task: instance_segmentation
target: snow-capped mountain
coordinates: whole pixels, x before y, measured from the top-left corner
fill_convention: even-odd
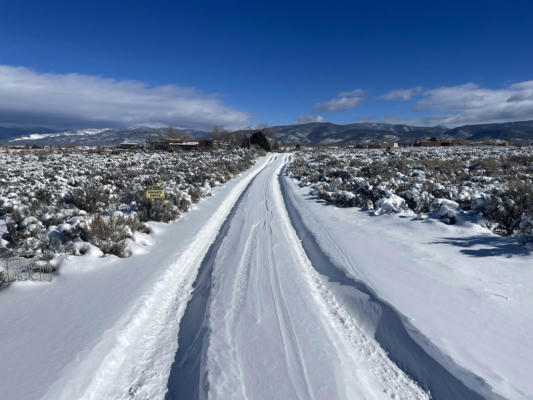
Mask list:
[[[135,127],[137,128],[117,129],[81,129],[50,132],[36,132],[19,136],[10,136],[2,142],[12,145],[25,145],[29,144],[42,145],[60,145],[69,143],[73,143],[77,145],[96,146],[108,146],[117,145],[126,142],[144,144],[149,136],[160,135],[165,135],[167,132],[167,128]],[[203,138],[207,136],[207,132],[192,130],[185,130],[198,138]]]
[[[77,139],[86,136],[97,135],[109,129],[78,129],[52,133],[34,133],[27,135],[13,138],[8,141],[12,143],[19,142],[24,142],[40,140],[49,140],[55,138],[63,138],[72,137]]]
[[[442,138],[468,139],[474,141],[481,141],[488,138],[497,140],[524,143],[533,143],[533,121],[519,121],[506,123],[467,125],[451,129],[442,126],[428,127],[379,123],[358,123],[342,125],[325,122],[276,126],[269,128],[271,137],[284,144],[340,144],[388,140],[403,143],[412,143],[418,140],[427,140],[433,137]],[[166,135],[167,128],[140,127],[121,129],[81,129],[57,131],[44,128],[40,129],[0,128],[0,143],[15,144],[59,145],[69,143],[73,143],[77,145],[104,146],[117,145],[124,142],[145,143],[150,136],[157,135]],[[209,132],[195,130],[185,130],[197,138],[209,138]],[[245,130],[244,133],[252,133],[254,130]]]

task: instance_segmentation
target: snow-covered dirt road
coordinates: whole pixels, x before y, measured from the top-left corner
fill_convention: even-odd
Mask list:
[[[167,399],[199,398],[228,399],[331,399],[429,398],[430,393],[434,398],[465,399],[500,398],[485,388],[483,396],[472,390],[426,353],[411,337],[404,325],[405,319],[361,282],[351,279],[328,258],[302,223],[286,192],[285,183],[280,174],[290,156],[275,157],[252,182],[240,198],[202,264],[193,297],[180,324],[179,345],[168,382]]]
[[[184,220],[165,227],[159,226],[164,235],[156,233],[152,250],[125,260],[112,261],[95,272],[74,271],[72,266],[63,272],[63,281],[48,289],[21,288],[0,297],[10,309],[0,309],[0,318],[9,322],[0,333],[0,356],[8,357],[16,368],[0,381],[0,398],[35,399],[265,399],[502,399],[485,380],[441,352],[413,322],[397,310],[410,310],[403,302],[401,307],[368,284],[367,276],[357,271],[348,243],[332,236],[328,225],[320,235],[316,227],[320,212],[306,215],[306,201],[282,173],[291,156],[273,154],[259,161],[256,166],[206,200]],[[43,323],[39,332],[30,328],[36,323],[22,316],[18,303],[36,308]],[[22,388],[28,374],[37,380]],[[358,240],[358,252],[364,252],[365,240]],[[410,287],[399,279],[400,287]],[[442,338],[449,334],[441,329]],[[357,237],[365,237],[362,229]]]
[[[278,155],[254,180],[242,196],[202,265],[194,296],[181,322],[178,352],[170,375],[168,399],[210,398],[215,399],[280,399],[427,398],[426,394],[395,365],[391,362],[377,343],[365,334],[354,319],[339,304],[312,266],[301,245],[286,212],[277,176],[287,159]]]

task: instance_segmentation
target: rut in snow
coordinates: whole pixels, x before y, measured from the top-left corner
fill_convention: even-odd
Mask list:
[[[291,223],[301,241],[303,249],[317,272],[328,279],[328,288],[338,297],[344,299],[343,303],[349,306],[351,314],[355,316],[357,320],[374,331],[374,338],[385,350],[392,361],[421,387],[431,393],[433,399],[459,399],[480,400],[488,398],[493,399],[504,399],[491,391],[490,386],[482,379],[467,371],[463,371],[464,376],[468,377],[469,381],[475,381],[482,395],[468,387],[426,352],[410,335],[406,327],[412,332],[417,331],[397,310],[377,296],[375,292],[364,283],[347,275],[345,271],[334,263],[328,255],[323,251],[313,235],[307,228],[303,222],[301,216],[292,203],[287,191],[284,173],[280,173],[278,178],[284,201]]]
[[[207,372],[204,367],[206,347],[209,334],[209,328],[207,324],[209,299],[212,285],[212,273],[217,253],[230,226],[232,220],[242,200],[247,194],[249,189],[257,177],[256,175],[248,184],[234,205],[202,262],[195,282],[193,286],[193,293],[183,317],[180,322],[179,337],[179,347],[172,365],[168,382],[168,391],[165,398],[169,400],[176,399],[197,399],[206,397],[208,386],[206,376]]]

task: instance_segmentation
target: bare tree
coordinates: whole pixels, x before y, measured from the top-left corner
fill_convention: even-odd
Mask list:
[[[210,134],[214,139],[224,142],[229,142],[232,134],[232,132],[228,131],[222,126],[214,126],[211,131]]]
[[[249,136],[246,132],[241,130],[237,131],[229,131],[219,126],[214,126],[210,134],[213,138],[229,145],[237,147],[243,146],[247,146],[248,140],[248,135]]]
[[[249,147],[249,133],[246,133],[246,131],[233,131],[235,132],[231,132],[231,136],[229,138],[229,143],[235,146],[245,147]]]

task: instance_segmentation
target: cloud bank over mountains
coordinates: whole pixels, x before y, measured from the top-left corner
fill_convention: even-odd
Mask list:
[[[381,118],[372,116],[372,121],[381,121],[389,123],[428,126],[442,125],[449,127],[454,127],[469,124],[498,123],[525,120],[533,120],[533,80],[510,84],[502,88],[496,89],[483,88],[472,82],[461,85],[447,86],[431,89],[426,89],[421,86],[403,89],[395,89],[375,97],[375,101],[395,101],[412,102],[412,113],[416,116],[407,119],[397,114],[390,115],[384,111]],[[349,92],[342,92],[334,98],[323,103],[316,104],[313,108],[314,112],[297,118],[296,123],[317,122],[325,122],[324,117],[317,112],[323,113],[348,110],[360,106],[364,101],[362,88]],[[366,121],[366,117],[353,118],[358,122]],[[383,105],[383,110],[387,109],[387,105]]]
[[[36,126],[49,126],[58,128],[81,127],[120,127],[144,125],[173,125],[194,129],[209,129],[214,125],[220,125],[230,128],[238,128],[248,125],[253,118],[251,114],[224,105],[217,96],[205,94],[190,88],[184,88],[173,85],[153,86],[137,81],[118,80],[79,74],[40,73],[27,68],[0,65],[0,124]]]
[[[423,119],[424,125],[436,125],[457,126],[466,124],[491,123],[533,119],[533,80],[512,84],[500,89],[490,89],[482,88],[473,83],[456,86],[444,87],[425,91],[421,99],[416,103],[415,110],[420,111],[443,111],[444,114],[431,115]]]
[[[418,119],[398,120],[406,123],[429,126],[438,125],[453,127],[467,124],[496,123],[533,119],[533,80],[510,84],[500,89],[493,89],[483,88],[472,82],[461,85],[451,86],[445,86],[433,89],[424,89],[420,86],[416,88],[393,90],[377,97],[378,99],[391,100],[410,100],[414,97],[419,96],[413,104],[413,111],[430,114]]]
[[[28,68],[0,65],[0,125],[35,126],[59,128],[95,128],[104,127],[117,128],[143,125],[156,126],[173,125],[191,129],[208,130],[215,125],[236,129],[251,125],[255,117],[250,113],[225,105],[217,95],[206,94],[193,89],[170,85],[152,86],[141,81],[121,80],[78,74],[40,73]],[[341,92],[329,100],[312,105],[309,113],[298,117],[295,123],[324,122],[328,119],[327,113],[339,113],[372,103],[371,120],[425,126],[442,125],[452,127],[468,124],[493,123],[533,119],[533,80],[511,83],[495,89],[481,87],[473,82],[454,86],[444,86],[431,89],[420,86],[392,90],[371,98],[368,91],[360,88],[354,90]],[[400,113],[390,114],[390,102],[406,102],[411,109],[408,118]],[[353,121],[365,119],[354,115]]]

